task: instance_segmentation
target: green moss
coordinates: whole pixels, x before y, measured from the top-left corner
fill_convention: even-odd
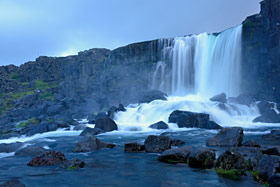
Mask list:
[[[243,23],[243,26],[248,27],[252,27],[256,26],[256,23],[248,19],[244,21],[246,22]]]
[[[187,163],[187,161],[185,160],[175,160],[169,159],[165,162],[174,164],[179,163]]]
[[[30,118],[32,119],[28,119],[27,121],[19,123],[17,126],[17,128],[21,128],[25,127],[30,124],[36,125],[40,123],[39,122],[36,118]]]
[[[78,168],[78,166],[70,166],[66,169],[69,170],[77,170]]]
[[[99,63],[103,63],[104,60],[103,59],[99,59],[98,61]]]
[[[55,95],[49,92],[45,92],[41,94],[40,93],[40,98],[44,100],[50,99],[48,100],[54,100],[55,97],[53,96]]]
[[[18,81],[20,80],[20,75],[17,73],[12,73],[8,76],[12,79]]]
[[[220,176],[233,179],[233,180],[237,180],[239,179],[242,174],[243,176],[243,172],[239,171],[241,170],[234,169],[230,170],[226,170],[221,168],[217,168],[216,170],[215,168],[216,173]]]
[[[22,98],[28,95],[31,95],[35,92],[31,91],[25,91],[23,92],[19,92],[11,94],[10,93],[10,97],[14,100],[17,99]]]
[[[267,187],[269,187],[269,183],[268,182],[263,180],[259,175],[259,171],[257,170],[252,171],[250,172],[256,181],[263,185]]]
[[[56,121],[52,118],[51,118],[47,120],[49,123],[54,123]]]

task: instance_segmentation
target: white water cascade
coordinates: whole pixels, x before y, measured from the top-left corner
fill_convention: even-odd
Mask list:
[[[147,104],[136,104],[128,106],[126,112],[120,112],[114,117],[117,123],[120,131],[153,131],[148,126],[161,120],[168,123],[168,116],[175,110],[180,110],[205,113],[210,114],[210,119],[223,126],[240,126],[250,128],[254,128],[257,126],[264,126],[264,124],[258,124],[252,123],[252,120],[260,114],[255,104],[249,107],[232,102],[228,102],[224,104],[210,101],[209,98],[215,95],[223,92],[230,96],[237,96],[241,93],[240,86],[241,36],[242,36],[242,25],[229,29],[219,34],[213,34],[209,35],[205,33],[198,35],[159,40],[155,51],[160,51],[161,58],[158,62],[153,75],[152,88],[161,90],[170,94],[166,101],[156,100]],[[169,123],[169,128],[173,130],[179,130],[176,124]]]

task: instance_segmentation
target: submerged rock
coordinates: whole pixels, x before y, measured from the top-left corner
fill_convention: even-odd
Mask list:
[[[161,153],[166,150],[171,148],[171,141],[169,137],[167,136],[159,136],[151,135],[146,138],[144,145],[145,143],[145,148],[146,152],[159,153]]]
[[[243,140],[243,128],[239,127],[232,127],[230,128],[225,128],[221,130],[212,138],[208,138],[206,144],[208,146],[240,146]]]
[[[185,144],[185,142],[181,140],[177,139],[171,139],[171,146],[179,146]]]
[[[77,143],[73,150],[73,152],[91,152],[99,150],[105,148],[114,148],[115,146],[114,144],[110,144],[102,142],[94,136],[89,136],[91,137],[88,137],[84,140],[81,141]]]
[[[149,126],[149,128],[156,129],[168,129],[169,128],[167,124],[165,122],[161,121],[159,122],[158,122]]]
[[[222,127],[217,124],[216,123],[209,120],[209,114],[200,113],[196,113],[187,111],[174,110],[170,115],[168,121],[169,119],[169,123],[177,123],[178,127],[181,128],[185,127],[188,128],[195,128],[214,129],[221,129]]]
[[[209,168],[213,168],[215,165],[216,155],[214,151],[206,148],[207,149],[200,149],[195,151],[190,154],[189,159],[189,166],[193,168],[202,168],[204,169]]]
[[[135,152],[133,153],[145,152],[145,146],[135,142],[130,142],[132,143],[126,143],[125,146],[125,152]]]
[[[10,180],[8,181],[7,181],[0,185],[0,187],[25,187],[25,185],[18,180]]]
[[[47,166],[58,165],[62,164],[67,161],[66,157],[65,156],[62,152],[58,151],[50,151],[46,152],[40,156],[35,157],[26,165],[31,166]]]
[[[257,141],[255,140],[251,140],[244,142],[242,145],[242,146],[247,147],[261,147]]]
[[[101,133],[104,133],[104,130],[98,128],[94,128],[86,127],[81,133],[79,136],[92,136],[97,135]]]
[[[79,159],[73,159],[69,161],[67,161],[60,166],[61,168],[69,170],[83,168],[85,166],[85,162]]]
[[[18,149],[24,145],[24,144],[20,142],[15,142],[17,143],[4,143],[0,144],[0,153],[8,153],[16,151]]]
[[[16,151],[15,154],[17,156],[33,156],[31,157],[39,156],[43,154],[49,150],[42,148],[44,147],[36,146],[28,146],[26,147],[25,147]]]
[[[225,93],[221,93],[221,94],[216,95],[211,98],[210,97],[210,101],[214,101],[218,102],[225,103],[227,102],[226,95]]]
[[[165,151],[160,155],[158,156],[158,160],[162,162],[170,163],[174,164],[179,163],[187,163],[189,156],[192,150],[192,147],[190,146],[184,146],[179,148],[169,149]]]
[[[104,130],[106,132],[115,131],[113,130],[118,130],[118,128],[116,124],[111,118],[107,117],[105,118],[100,118],[96,120],[96,123],[95,128],[98,128]]]
[[[263,135],[262,138],[263,140],[268,141],[280,141],[280,130],[272,130],[271,133]]]

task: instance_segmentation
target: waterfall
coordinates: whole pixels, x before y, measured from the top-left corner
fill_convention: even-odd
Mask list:
[[[242,25],[235,27],[227,30],[217,35],[213,34],[209,35],[205,33],[183,37],[178,37],[171,40],[159,40],[157,46],[161,49],[160,60],[154,73],[152,85],[154,89],[160,89],[172,95],[182,96],[190,94],[197,94],[208,98],[216,94],[223,92],[230,96],[235,96],[240,94],[240,72],[241,50]]]

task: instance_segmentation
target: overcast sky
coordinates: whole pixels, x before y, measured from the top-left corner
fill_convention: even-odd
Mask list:
[[[34,60],[37,56],[63,56],[77,53],[78,51],[99,47],[112,49],[132,43],[160,38],[165,38],[205,32],[211,33],[221,31],[225,29],[239,24],[248,16],[259,12],[259,4],[260,0],[0,0],[0,65],[14,64],[18,65],[28,61]]]

